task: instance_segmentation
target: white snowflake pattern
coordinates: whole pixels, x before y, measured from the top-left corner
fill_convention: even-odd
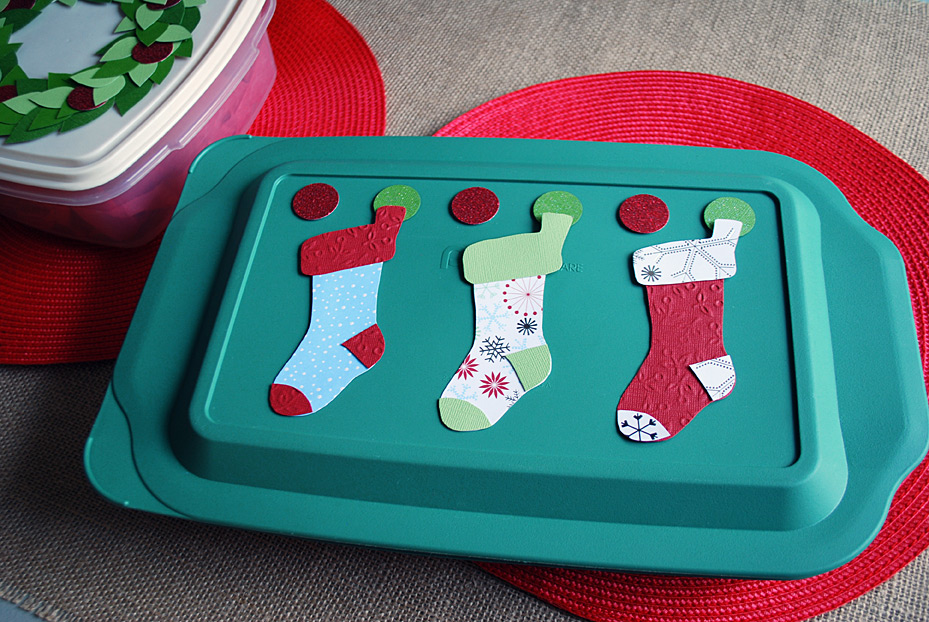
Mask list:
[[[502,330],[506,330],[506,325],[505,320],[509,319],[509,315],[501,302],[494,302],[492,309],[490,305],[478,305],[477,324],[488,332],[495,329]]]

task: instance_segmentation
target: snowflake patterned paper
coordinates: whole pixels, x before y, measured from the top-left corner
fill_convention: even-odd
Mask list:
[[[542,225],[540,232],[519,234],[477,242],[466,248],[463,257],[464,278],[472,284],[476,314],[475,335],[471,348],[439,399],[440,418],[446,427],[458,431],[473,431],[491,427],[527,392],[545,381],[551,370],[552,358],[542,334],[542,325],[545,276],[560,269],[562,265],[562,248],[570,228],[581,217],[582,207],[579,200],[568,192],[557,191],[544,194],[532,206]]]
[[[542,297],[544,293],[545,275],[489,283],[487,288],[474,290],[476,320],[474,344],[441,397],[466,401],[481,411],[488,421],[482,427],[495,424],[520,397],[524,389],[508,357],[532,348],[546,346],[542,333]],[[538,383],[542,382],[548,375],[547,371]]]

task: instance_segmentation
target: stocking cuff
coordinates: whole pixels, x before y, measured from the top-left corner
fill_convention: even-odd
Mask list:
[[[302,245],[300,251],[301,271],[307,275],[319,275],[387,261],[394,256],[396,245],[396,239],[405,216],[406,210],[401,206],[384,206],[377,210],[373,224],[325,233],[306,240]]]
[[[734,276],[736,272],[735,250],[743,223],[733,220],[717,219],[714,224],[713,234],[710,238],[698,240],[687,240],[656,245],[637,250],[633,255],[633,267],[635,279],[642,285],[660,285],[700,281],[709,281],[723,279]]]

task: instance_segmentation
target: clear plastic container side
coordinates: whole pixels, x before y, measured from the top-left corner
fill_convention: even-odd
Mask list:
[[[199,100],[164,137],[124,173],[106,184],[85,191],[71,192],[35,188],[9,182],[0,183],[0,214],[41,230],[79,240],[111,246],[130,247],[142,245],[157,237],[169,223],[184,184],[190,164],[205,147],[221,138],[245,132],[255,119],[273,84],[276,72],[272,50],[265,30],[269,16],[261,15],[244,45],[235,53],[225,69]],[[265,11],[273,11],[274,2],[267,2]],[[160,162],[147,172],[153,161],[160,158]],[[34,198],[41,193],[41,200]]]

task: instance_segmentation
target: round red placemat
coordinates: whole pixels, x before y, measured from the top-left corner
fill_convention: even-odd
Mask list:
[[[862,217],[896,244],[905,259],[925,375],[927,368],[926,330],[929,325],[929,182],[899,158],[852,126],[809,104],[779,92],[727,78],[681,72],[631,72],[580,77],[533,86],[490,101],[449,123],[436,135],[566,139],[671,144],[768,150],[786,155],[812,165],[832,180]],[[797,581],[752,581],[653,576],[488,563],[479,564],[487,571],[555,605],[591,620],[634,622],[701,620],[796,622],[836,608],[887,580],[929,545],[929,479],[925,460],[898,489],[885,524],[876,539],[856,560],[824,575]]]
[[[102,360],[116,357],[159,244],[160,239],[136,249],[114,249],[57,238],[0,217],[0,357],[0,363],[39,364]],[[382,135],[385,127],[385,101],[383,81],[375,58],[358,31],[329,4],[321,0],[279,0],[268,31],[278,71],[274,86],[250,131],[253,135],[278,136]]]

